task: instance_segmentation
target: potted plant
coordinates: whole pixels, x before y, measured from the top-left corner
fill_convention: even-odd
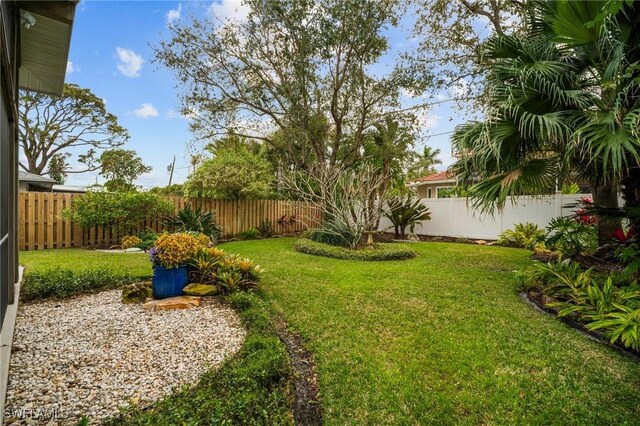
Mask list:
[[[164,233],[158,237],[154,246],[149,251],[150,259],[153,265],[152,291],[154,297],[160,299],[182,295],[184,287],[188,284],[189,276],[188,264],[192,256],[201,248],[205,247],[209,241],[208,237],[201,234],[189,233]]]

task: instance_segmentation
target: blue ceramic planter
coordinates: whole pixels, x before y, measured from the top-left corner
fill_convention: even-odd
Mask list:
[[[184,287],[188,284],[188,266],[185,265],[174,268],[168,269],[162,266],[154,266],[154,270],[152,282],[152,290],[154,298],[160,299],[182,295]]]

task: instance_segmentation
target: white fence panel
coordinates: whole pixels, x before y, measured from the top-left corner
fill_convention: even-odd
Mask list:
[[[456,237],[478,239],[497,239],[500,233],[508,229],[513,229],[515,224],[528,222],[536,224],[541,228],[546,227],[553,218],[572,214],[573,206],[584,197],[590,197],[590,194],[583,194],[567,195],[558,194],[540,197],[521,196],[506,204],[503,210],[494,214],[484,214],[472,208],[464,198],[430,199],[421,199],[422,203],[429,208],[431,215],[431,220],[422,222],[422,226],[416,226],[415,233],[424,235]],[[380,224],[380,230],[392,231],[391,223],[385,217]]]

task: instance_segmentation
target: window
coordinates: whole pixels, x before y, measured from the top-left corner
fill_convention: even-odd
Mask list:
[[[427,191],[427,198],[432,198],[432,188],[428,188]]]

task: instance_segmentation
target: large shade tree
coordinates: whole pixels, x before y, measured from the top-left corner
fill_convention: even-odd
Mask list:
[[[198,136],[210,140],[220,135],[233,134],[262,141],[277,150],[298,169],[309,170],[313,164],[324,164],[331,167],[352,165],[360,161],[367,132],[386,115],[393,115],[395,120],[402,122],[412,119],[411,113],[401,113],[399,106],[399,89],[403,82],[401,74],[393,71],[383,75],[370,71],[388,50],[389,44],[382,30],[396,24],[395,2],[391,0],[246,0],[249,15],[245,21],[221,23],[214,19],[196,19],[188,23],[171,27],[171,38],[156,47],[156,58],[173,71],[184,85],[183,112],[192,118],[192,128]]]
[[[528,20],[527,32],[521,36],[497,36],[486,45],[486,54],[490,64],[490,113],[486,121],[467,123],[458,127],[452,139],[455,148],[462,157],[456,166],[465,179],[482,179],[473,189],[475,205],[486,209],[501,208],[511,196],[527,193],[545,193],[572,172],[589,180],[596,204],[609,208],[616,208],[619,182],[638,164],[640,103],[639,6],[633,2],[591,1],[569,2],[535,2]],[[600,227],[600,241],[604,242],[611,229],[603,223]]]
[[[128,131],[119,124],[116,116],[106,111],[104,100],[91,92],[74,84],[65,84],[62,96],[54,97],[41,93],[25,90],[20,93],[19,112],[19,143],[22,153],[19,165],[22,170],[39,175],[48,173],[61,183],[68,174],[100,170],[99,151],[121,146],[129,139]],[[69,162],[73,157],[79,165],[72,170]]]

